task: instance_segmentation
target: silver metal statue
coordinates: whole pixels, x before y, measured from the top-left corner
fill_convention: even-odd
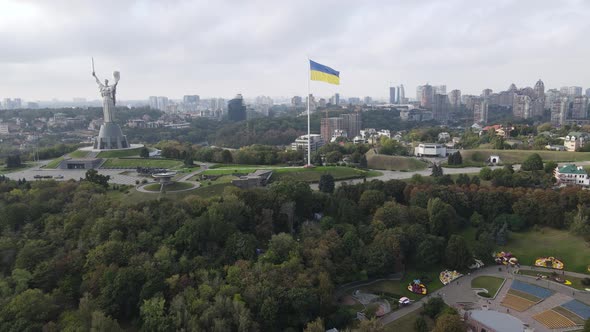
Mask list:
[[[114,70],[113,75],[115,83],[113,85],[109,85],[109,81],[105,78],[104,85],[96,75],[94,69],[94,62],[92,58],[92,75],[95,79],[99,87],[100,92],[103,99],[103,114],[105,123],[114,122],[113,113],[115,109],[116,101],[116,90],[118,83],[120,79],[120,73]]]

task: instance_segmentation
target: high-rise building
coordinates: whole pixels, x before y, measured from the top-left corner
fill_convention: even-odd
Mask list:
[[[339,93],[335,93],[334,98],[334,104],[337,106],[341,105],[340,104],[340,97]]]
[[[395,87],[390,87],[389,90],[389,103],[392,104],[397,104],[397,96],[396,92],[397,88]]]
[[[398,104],[406,104],[407,102],[407,100],[405,96],[405,89],[403,84],[399,84],[401,85],[398,88]]]
[[[157,99],[158,110],[166,111],[168,107],[169,103],[169,99],[167,97],[163,96],[158,96]]]
[[[492,89],[484,89],[483,91],[482,89],[481,97],[485,99],[489,98],[492,95],[493,91]]]
[[[324,142],[328,143],[330,142],[335,130],[344,130],[344,123],[343,118],[339,117],[332,117],[330,118],[321,118],[320,123],[321,128],[320,129],[320,134]]]
[[[183,96],[183,110],[186,112],[196,112],[200,102],[200,97],[197,95],[187,95]]]
[[[587,119],[588,117],[588,97],[584,96],[575,96],[572,105],[572,119]]]
[[[436,85],[438,86],[433,86],[433,94],[447,94],[446,85]]]
[[[158,97],[156,96],[150,96],[149,99],[149,107],[152,109],[159,109],[158,106]]]
[[[425,85],[420,88],[422,93],[420,99],[420,106],[429,109],[433,108],[432,107],[434,96],[434,91],[432,86],[428,84]]]
[[[543,116],[545,108],[545,97],[544,84],[543,82],[540,78],[536,83],[534,87],[534,96],[532,106],[532,115],[535,116]]]
[[[590,88],[589,88],[585,90],[585,96],[590,97]]]
[[[481,98],[481,102],[475,103],[474,108],[474,122],[482,125],[487,123],[488,119],[488,107],[489,103],[487,98]]]
[[[241,121],[246,120],[246,107],[243,98],[241,94],[237,94],[235,97],[228,102],[228,120],[233,121]]]
[[[460,109],[461,103],[461,91],[457,89],[450,91],[449,98],[449,102],[451,107],[453,111],[456,111]]]
[[[432,105],[433,119],[440,122],[446,123],[449,119],[449,110],[450,106],[448,96],[444,94],[435,94],[434,99]],[[425,91],[426,93],[426,88]]]
[[[474,110],[474,105],[479,102],[480,102],[481,98],[481,97],[473,95],[463,95],[461,96],[462,102],[465,106],[466,109],[472,111]]]
[[[362,118],[360,113],[352,113],[348,114],[342,114],[341,117],[343,121],[343,129],[347,131],[348,137],[353,138],[359,135],[362,127]]]
[[[303,105],[303,101],[301,96],[294,96],[291,100],[291,105],[295,107],[298,107]]]
[[[552,108],[553,102],[559,99],[560,99],[560,94],[559,90],[555,89],[550,89],[546,91],[545,96],[545,101],[546,105],[550,108]]]
[[[568,96],[569,94],[569,87],[565,86],[566,87],[561,87],[559,91],[562,96]]]
[[[371,97],[369,96],[365,96],[364,99],[364,104],[367,105],[371,105],[373,102]]]
[[[570,86],[568,89],[568,95],[572,97],[581,96],[582,96],[582,87],[576,86]]]
[[[326,102],[325,98],[320,98],[318,102],[320,108],[321,107],[326,107],[327,102]]]
[[[567,97],[559,97],[552,102],[551,107],[551,123],[554,125],[563,125],[565,121],[567,115],[568,105],[569,105]]]
[[[518,94],[514,96],[513,103],[513,113],[514,117],[527,119],[531,117],[531,99],[528,95],[522,94]]]

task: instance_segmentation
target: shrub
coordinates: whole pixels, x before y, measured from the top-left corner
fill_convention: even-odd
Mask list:
[[[586,277],[587,278],[582,279],[581,283],[586,286],[590,285],[590,278]]]
[[[477,295],[478,295],[485,298],[491,298],[491,295],[489,293],[485,292],[481,291],[483,292],[478,292]]]

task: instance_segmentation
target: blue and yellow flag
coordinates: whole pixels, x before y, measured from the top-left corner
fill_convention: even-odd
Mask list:
[[[339,72],[331,68],[315,62],[310,59],[311,80],[318,81],[323,81],[332,84],[339,85],[340,80],[339,79]]]

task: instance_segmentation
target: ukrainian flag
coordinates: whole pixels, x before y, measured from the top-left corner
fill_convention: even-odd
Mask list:
[[[339,85],[340,80],[339,79],[339,72],[331,68],[315,62],[310,59],[311,80],[318,81],[323,81],[332,84]]]

